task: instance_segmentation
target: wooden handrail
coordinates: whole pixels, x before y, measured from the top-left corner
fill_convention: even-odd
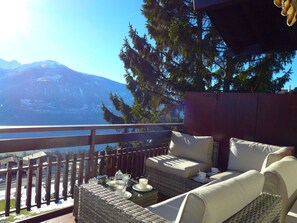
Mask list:
[[[110,129],[112,130],[128,128],[153,128],[160,127],[158,128],[178,127],[182,127],[184,123],[150,123],[146,124],[116,124],[88,125],[65,125],[35,126],[0,126],[0,133],[24,132],[41,132],[60,131],[64,131],[89,130],[105,130]]]

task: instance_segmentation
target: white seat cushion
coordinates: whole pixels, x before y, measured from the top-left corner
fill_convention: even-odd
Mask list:
[[[258,197],[261,193],[264,181],[264,176],[255,170],[251,170],[236,177],[208,186],[209,187],[198,188],[188,193],[180,209],[176,222],[184,223],[193,222],[200,223],[204,222],[211,223],[220,223],[226,220],[242,209],[248,204]]]
[[[238,176],[243,173],[241,172],[240,172],[232,170],[227,170],[229,171],[222,172],[214,175],[209,178],[212,180],[218,180],[222,181]]]
[[[211,164],[204,163],[200,162],[201,163],[177,157],[170,155],[160,155],[162,156],[152,157],[147,159],[146,162],[146,166],[148,166],[159,170],[167,173],[185,178],[187,178],[191,177],[195,175],[200,171],[202,171],[206,172],[211,168]]]
[[[181,205],[187,193],[186,193],[179,195],[156,204],[146,208],[150,210],[150,211],[162,217],[171,222],[175,222],[177,216]]]
[[[164,218],[170,222],[175,222],[176,219],[180,208],[182,204],[184,199],[188,193],[191,193],[191,191],[190,191],[174,197],[161,202],[147,207],[147,209],[156,214]],[[209,183],[205,184],[200,187],[201,188],[218,183],[220,181],[212,181]]]
[[[261,171],[262,166],[267,155],[283,148],[285,148],[279,146],[271,145],[255,142],[244,140],[239,139],[235,138],[231,138],[230,141],[230,148],[228,166],[228,170],[234,170],[242,172],[245,172],[249,170],[254,170]],[[290,148],[292,147],[287,147]]]
[[[194,136],[174,131],[172,131],[168,154],[178,157],[180,157],[201,162],[209,163],[213,162],[211,160],[212,156],[213,146],[213,137],[211,136]]]

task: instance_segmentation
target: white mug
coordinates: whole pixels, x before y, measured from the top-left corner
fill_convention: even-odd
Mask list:
[[[116,188],[115,194],[120,196],[124,196],[125,190],[126,192],[126,186],[124,185],[117,185]]]
[[[148,183],[148,179],[144,178],[140,178],[139,180],[139,184],[141,188],[146,188]]]

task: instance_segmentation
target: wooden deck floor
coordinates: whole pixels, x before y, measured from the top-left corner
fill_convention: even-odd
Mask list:
[[[70,214],[63,215],[59,217],[54,218],[49,220],[44,221],[41,223],[76,223],[75,221],[72,213],[68,213]]]

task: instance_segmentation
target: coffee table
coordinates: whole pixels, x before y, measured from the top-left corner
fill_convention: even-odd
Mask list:
[[[109,196],[117,197],[122,199],[126,199],[115,195],[115,188],[111,187],[106,184],[89,183],[84,185],[79,186],[75,185],[74,197],[74,201],[73,214],[76,220],[77,219],[80,212],[81,207],[84,206],[88,205],[88,200],[92,203],[96,203],[96,200],[102,202],[102,199],[99,198],[101,197],[103,193],[104,195],[109,194]],[[127,199],[138,205],[143,206],[141,207],[146,207],[154,204],[157,203],[158,197],[158,192],[154,187],[152,190],[145,192],[141,192],[133,190],[133,185],[137,184],[137,181],[130,179],[126,190],[128,191],[132,194],[131,198]],[[84,189],[83,190],[94,194],[94,196],[88,198],[84,197],[83,196],[80,191],[82,187]],[[83,205],[81,204],[84,203]]]
[[[99,184],[84,184],[79,187],[79,202],[77,216],[75,216],[78,220],[79,223],[93,223],[104,222],[108,223],[123,222],[147,222],[170,223],[160,216],[153,213],[147,209],[142,207],[128,199],[122,197],[115,194],[115,192]]]

